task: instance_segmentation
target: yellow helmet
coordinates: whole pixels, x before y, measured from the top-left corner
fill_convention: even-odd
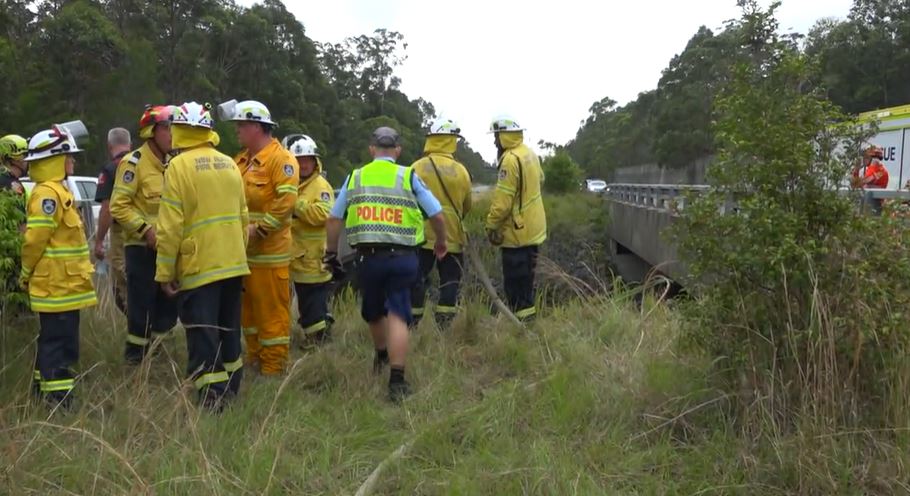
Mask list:
[[[13,159],[20,160],[24,158],[28,151],[28,143],[26,139],[21,136],[12,134],[1,137],[0,140],[0,161],[12,158]]]

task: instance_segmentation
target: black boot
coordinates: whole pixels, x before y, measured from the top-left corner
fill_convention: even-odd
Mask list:
[[[73,394],[71,390],[69,391],[57,391],[46,393],[44,396],[44,401],[49,410],[54,410],[54,409],[66,412],[71,411],[73,406]]]
[[[435,318],[436,324],[440,331],[444,331],[449,330],[453,321],[455,316],[452,314],[445,314],[436,313]]]
[[[389,400],[393,403],[397,404],[401,403],[404,399],[412,394],[411,388],[405,379],[404,372],[404,368],[400,367],[392,367],[390,370],[389,387]]]
[[[127,365],[137,366],[141,364],[147,352],[146,347],[137,345],[127,342],[124,353],[124,359]]]
[[[387,350],[376,350],[376,353],[374,357],[373,368],[373,374],[377,376],[381,374],[385,366],[389,365],[389,356]]]

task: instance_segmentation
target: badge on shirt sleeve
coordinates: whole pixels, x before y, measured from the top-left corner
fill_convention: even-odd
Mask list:
[[[128,183],[126,184],[132,183],[135,178],[135,173],[132,171],[125,171],[122,177],[124,183]]]
[[[325,202],[329,202],[331,198],[329,192],[322,192],[321,195],[321,200]]]
[[[285,165],[284,166],[284,172],[287,177],[292,177],[294,173],[294,169],[292,165],[291,164],[287,164]]]
[[[507,178],[508,174],[507,170],[503,169],[499,171],[499,178],[500,180],[504,180]]]
[[[42,205],[41,203],[42,211],[47,215],[54,214],[57,208],[57,204],[56,200],[50,198],[42,199]]]

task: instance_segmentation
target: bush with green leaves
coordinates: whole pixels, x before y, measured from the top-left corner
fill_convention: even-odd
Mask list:
[[[906,425],[907,330],[905,313],[910,303],[910,262],[905,252],[910,238],[902,225],[888,217],[865,217],[857,207],[859,197],[840,188],[866,137],[861,129],[824,98],[823,90],[813,85],[813,68],[793,44],[778,37],[773,5],[767,12],[746,1],[742,44],[751,48],[735,69],[733,78],[715,104],[718,157],[709,172],[710,191],[690,201],[673,231],[692,278],[688,285],[695,297],[684,308],[690,320],[688,337],[715,357],[727,390],[740,399],[740,412],[750,418],[757,413],[777,428],[810,419],[829,425]]]
[[[580,183],[583,176],[583,172],[579,165],[575,163],[567,152],[559,151],[554,155],[545,159],[543,165],[546,180],[544,184],[545,191],[555,193],[566,193],[580,190]]]
[[[21,247],[21,236],[18,228],[24,220],[23,202],[20,196],[4,190],[0,190],[0,307],[7,307],[12,303],[22,303],[23,295],[19,293],[17,281],[19,273],[19,263]]]

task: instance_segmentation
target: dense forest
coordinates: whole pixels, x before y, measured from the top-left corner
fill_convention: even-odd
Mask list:
[[[566,149],[590,176],[608,177],[616,167],[649,163],[680,167],[713,153],[716,145],[713,129],[715,97],[730,79],[734,67],[748,57],[755,42],[741,24],[731,22],[720,33],[701,26],[682,52],[671,60],[654,90],[643,92],[634,100],[622,106],[608,96],[593,104],[588,117]],[[804,82],[805,92],[822,87],[831,101],[851,113],[910,103],[910,2],[903,0],[856,0],[846,19],[823,19],[818,21],[808,34],[789,34],[785,40],[810,58],[813,64],[813,79]]]
[[[109,127],[123,126],[135,131],[144,104],[177,103],[189,100],[216,103],[231,99],[255,99],[267,104],[280,125],[278,136],[301,131],[314,137],[322,148],[330,179],[338,184],[346,172],[369,159],[366,145],[371,130],[383,124],[398,128],[404,139],[403,164],[422,155],[423,131],[435,114],[433,104],[422,99],[411,99],[400,90],[395,70],[406,58],[404,36],[387,30],[348,38],[339,44],[320,43],[306,36],[304,23],[318,20],[296,19],[279,0],[266,0],[248,9],[237,5],[231,0],[48,0],[38,1],[0,0],[0,96],[0,133],[32,134],[54,122],[82,119],[94,135],[78,172],[92,175],[105,158],[104,138]],[[482,157],[465,145],[458,154],[477,179],[490,178]],[[238,148],[231,123],[219,123],[223,152],[234,153]]]

